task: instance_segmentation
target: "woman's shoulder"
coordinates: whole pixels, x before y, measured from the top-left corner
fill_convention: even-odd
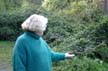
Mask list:
[[[22,34],[18,37],[17,38],[15,44],[14,48],[15,47],[14,49],[20,49],[18,48],[23,49],[22,46],[24,46],[25,42],[26,44],[26,41],[23,34]]]
[[[19,37],[18,36],[16,41],[18,42],[22,42],[26,41],[26,36],[23,34],[25,33],[21,34]]]

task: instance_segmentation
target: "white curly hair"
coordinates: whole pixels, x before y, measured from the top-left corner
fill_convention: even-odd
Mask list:
[[[41,32],[45,31],[47,26],[48,20],[47,18],[41,15],[34,14],[32,15],[24,21],[21,25],[21,26],[23,30],[27,30],[35,32]]]

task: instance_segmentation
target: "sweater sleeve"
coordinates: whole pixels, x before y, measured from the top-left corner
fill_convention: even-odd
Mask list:
[[[26,53],[24,48],[24,44],[22,40],[17,40],[14,48],[13,49],[12,63],[13,65],[13,71],[26,71],[26,67],[25,69],[26,65]]]
[[[65,59],[65,53],[54,52],[49,46],[48,49],[49,49],[51,54],[51,58],[53,62],[63,60]]]

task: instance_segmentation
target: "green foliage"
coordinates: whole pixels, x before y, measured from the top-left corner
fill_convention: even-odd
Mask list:
[[[108,53],[107,47],[108,37],[108,32],[107,34],[108,28],[107,30],[108,26],[107,21],[108,18],[103,15],[102,9],[101,9],[97,7],[98,5],[97,3],[98,1],[88,3],[86,0],[78,1],[73,1],[68,4],[66,1],[68,0],[63,1],[57,0],[51,1],[53,0],[45,0],[43,4],[44,9],[53,13],[50,15],[54,17],[55,18],[50,17],[49,16],[50,20],[48,27],[49,26],[48,30],[45,36],[49,35],[48,36],[48,42],[49,42],[51,47],[54,47],[55,52],[56,51],[60,51],[64,52],[69,51],[69,52],[75,50],[79,51],[80,50],[84,51],[82,57],[85,56],[92,58],[97,60],[100,59],[99,62],[103,62],[104,61],[107,62],[107,57],[108,55],[105,53]],[[85,65],[77,65],[80,67],[78,67],[79,69],[75,71],[106,71],[108,67],[104,68],[104,65],[98,64],[99,63],[97,61],[94,61],[94,64],[92,60],[87,58],[88,60],[88,63],[85,59]],[[69,66],[64,65],[63,67],[58,64],[53,64],[55,65],[54,70],[63,71],[71,71],[76,69],[72,68],[71,63],[70,61],[67,65]],[[61,36],[60,32],[57,36],[56,35],[56,32],[59,32],[57,31],[69,34],[64,36],[63,33]],[[53,37],[54,39],[53,41],[49,41],[53,39],[49,37]],[[64,63],[60,63],[61,65],[66,64]],[[105,43],[103,44],[107,46],[100,45],[102,44]],[[83,64],[83,61],[81,61],[81,64]],[[100,48],[96,47],[99,46]],[[77,62],[80,62],[80,58],[79,61]],[[92,62],[89,63],[89,61],[90,61]],[[53,36],[54,33],[55,36]],[[64,6],[65,4],[65,8]],[[55,15],[56,13],[56,17]],[[83,58],[82,60],[84,60]],[[102,61],[100,61],[101,59]],[[67,4],[69,5],[66,5]],[[53,22],[54,21],[56,22]],[[87,63],[89,64],[86,64]],[[62,68],[64,69],[61,69]]]
[[[41,4],[43,0],[26,0],[29,2],[36,4]]]
[[[27,7],[35,5],[34,8],[36,5],[40,5],[41,4],[43,0],[0,0],[0,10],[2,11],[13,10],[17,9],[18,12],[18,8],[24,9],[23,6],[25,5],[25,1],[27,5],[28,4],[30,5],[28,6]]]
[[[13,39],[13,36],[12,36],[14,33],[14,31],[8,27],[1,27],[0,30],[1,34],[0,32],[0,39],[5,40]]]
[[[13,0],[13,2],[14,6],[18,7],[22,7],[21,6],[24,0]]]
[[[93,52],[95,56],[93,57],[98,58],[108,63],[108,54],[107,56],[108,50],[107,45],[104,43],[101,44],[96,47],[94,52]]]
[[[33,12],[25,12],[27,13],[23,12],[25,13],[21,12],[23,13],[17,12],[16,11],[12,13],[6,12],[0,13],[0,40],[15,40],[15,38],[19,35],[17,34],[21,34],[22,30],[21,29],[21,25],[20,27],[21,23]]]
[[[85,57],[83,57],[80,59],[76,57],[71,60],[67,60],[64,62],[56,63],[52,64],[54,65],[53,70],[54,71],[107,71],[107,69],[108,65],[100,60],[99,59],[95,59],[95,60]],[[61,64],[62,64],[62,65],[61,66]]]
[[[48,10],[53,10],[51,11],[56,10],[61,10],[66,7],[70,5],[71,0],[64,0],[66,1],[58,0],[44,0],[43,5],[42,6]]]
[[[108,42],[108,35],[107,30],[108,32],[108,17],[103,17],[103,19],[101,21],[99,26],[97,27],[95,33],[96,31],[95,36],[97,36],[96,39],[98,43],[101,42],[101,43],[104,42],[107,44]]]
[[[5,11],[11,9],[18,8],[16,7],[21,7],[23,0],[0,0],[0,9],[1,11]]]

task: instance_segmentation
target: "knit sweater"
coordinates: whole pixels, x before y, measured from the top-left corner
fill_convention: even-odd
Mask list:
[[[32,32],[26,32],[24,33],[20,36],[17,38],[15,45],[13,49],[12,63],[13,65],[13,71],[52,71],[52,62],[55,61],[63,60],[65,59],[65,55],[64,53],[60,53],[52,51],[48,45],[42,38],[42,37],[37,34],[36,34]]]

